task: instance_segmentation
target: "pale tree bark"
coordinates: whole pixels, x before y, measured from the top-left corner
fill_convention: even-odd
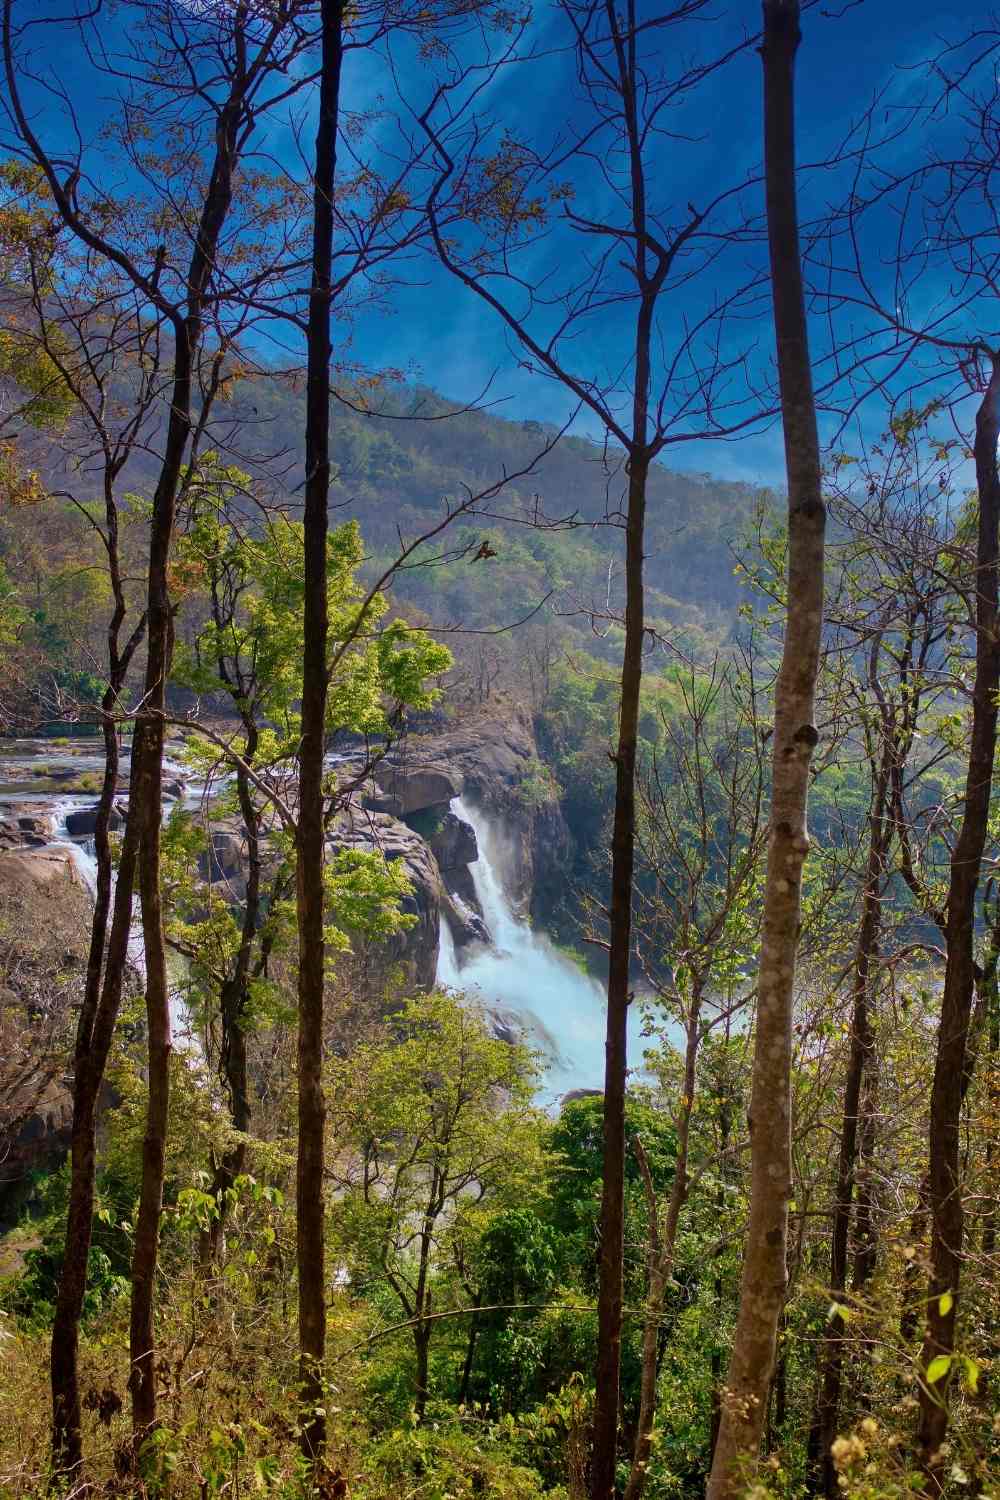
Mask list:
[[[987,833],[997,737],[997,696],[1000,685],[1000,642],[997,638],[1000,506],[997,445],[1000,434],[1000,356],[993,354],[990,381],[977,414],[975,448],[979,511],[976,563],[976,659],[969,758],[961,829],[952,854],[945,927],[946,963],[930,1111],[928,1193],[931,1229],[931,1269],[920,1387],[919,1449],[921,1463],[932,1492],[939,1492],[944,1485],[942,1447],[948,1428],[947,1390],[955,1372],[949,1367],[933,1381],[926,1376],[932,1361],[955,1352],[964,1229],[960,1148],[962,1106],[969,1076],[969,1034],[975,988],[974,929],[977,894]]]
[[[750,1213],[745,1245],[739,1311],[708,1490],[708,1500],[736,1500],[756,1463],[775,1355],[777,1330],[785,1299],[788,1209],[792,1188],[790,1133],[792,1010],[803,863],[809,847],[806,819],[810,759],[818,737],[813,721],[823,613],[825,510],[822,497],[820,455],[808,344],[796,205],[794,118],[794,61],[800,38],[798,0],[765,0],[763,44],[766,196],[773,299],[788,488],[788,567],[785,642],[775,691],[772,800],[757,1003],[757,1021],[750,1111],[751,1149]]]
[[[315,1476],[322,1462],[326,1443],[323,1370],[326,1321],[323,1184],[325,1109],[322,1084],[325,956],[324,935],[324,830],[323,763],[326,725],[328,616],[327,583],[331,332],[330,315],[338,118],[343,48],[343,0],[321,0],[322,54],[314,181],[312,272],[308,314],[304,529],[304,646],[297,841],[298,1003],[298,1147],[296,1189],[299,1298],[300,1449]]]

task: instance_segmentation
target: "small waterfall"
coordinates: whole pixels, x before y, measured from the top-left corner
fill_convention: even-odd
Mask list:
[[[93,805],[93,797],[72,796],[53,801],[51,812],[53,823],[53,839],[46,847],[66,849],[75,868],[93,900],[96,896],[97,886],[97,864],[95,843],[92,837],[81,840],[73,837],[67,827],[67,818],[71,812]]]
[[[576,1088],[603,1089],[606,1000],[605,988],[514,912],[502,885],[496,839],[483,811],[458,798],[452,801],[450,810],[475,830],[480,858],[470,867],[476,893],[493,940],[493,947],[478,946],[457,959],[454,940],[443,918],[438,970],[439,984],[466,992],[524,1029],[528,1041],[547,1056],[544,1093],[559,1095]],[[635,1067],[641,1060],[640,1016],[630,1017],[630,1055]]]
[[[444,988],[457,989],[461,987],[461,981],[454,938],[446,917],[442,914],[440,922],[439,943],[436,983]]]

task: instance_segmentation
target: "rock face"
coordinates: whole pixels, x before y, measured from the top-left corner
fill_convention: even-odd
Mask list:
[[[437,806],[445,806],[463,791],[463,778],[433,763],[427,763],[421,753],[413,754],[408,746],[402,757],[384,762],[375,769],[374,779],[383,796],[391,800],[397,810],[397,815],[403,817]]]
[[[10,850],[22,848],[40,848],[51,841],[54,831],[54,820],[49,807],[42,803],[7,803],[0,818],[0,850]]]
[[[405,989],[433,987],[438,955],[441,909],[445,894],[438,864],[428,844],[414,830],[392,816],[354,804],[343,812],[331,830],[330,845],[335,849],[354,848],[381,852],[387,861],[402,861],[414,890],[403,904],[403,911],[417,919],[413,925],[381,942],[357,943],[355,950],[362,977],[369,991],[384,992],[394,987],[394,979]]]
[[[530,718],[513,707],[501,717],[484,714],[466,719],[434,736],[415,736],[407,741],[406,756],[400,760],[399,774],[405,774],[408,764],[419,768],[425,786],[428,771],[436,768],[460,785],[460,793],[481,805],[504,836],[505,873],[511,894],[522,909],[539,918],[551,909],[552,891],[561,888],[560,878],[568,860],[570,836],[560,809],[556,789],[538,755]],[[468,899],[459,874],[454,880],[446,874],[448,887]],[[459,872],[470,860],[441,868]],[[441,837],[447,847],[448,832],[442,825]]]
[[[91,901],[69,849],[55,848],[38,851],[16,850],[0,853],[0,1083],[0,1221],[9,1220],[30,1171],[58,1162],[68,1146],[72,1101],[68,1085],[73,1043],[74,1009],[82,991],[90,929]]]

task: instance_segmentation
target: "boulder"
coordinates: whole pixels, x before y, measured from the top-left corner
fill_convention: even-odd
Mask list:
[[[530,716],[512,705],[507,712],[474,714],[438,733],[407,737],[404,766],[413,777],[418,769],[422,778],[434,769],[457,787],[456,795],[463,795],[483,808],[503,845],[503,866],[508,892],[516,906],[543,923],[551,914],[566,886],[561,876],[569,857],[570,835],[560,808],[556,786],[540,759]],[[450,869],[446,882],[455,889]]]
[[[446,915],[457,950],[474,944],[489,945],[492,938],[480,912],[461,897],[452,893],[445,885],[442,901],[442,909]]]
[[[248,850],[237,820],[233,820],[232,826],[222,826],[212,829],[210,845],[199,856],[199,874],[201,879],[209,883],[245,880]]]
[[[434,854],[440,869],[446,878],[449,872],[464,868],[477,861],[479,854],[475,832],[470,825],[448,809],[439,806],[431,809],[423,809],[408,816],[405,822],[426,841]]]
[[[52,841],[54,834],[54,820],[49,806],[44,803],[0,803],[0,850],[36,847],[43,847]]]
[[[444,806],[461,794],[464,782],[461,774],[442,766],[422,763],[407,755],[405,761],[396,762],[388,761],[380,763],[374,770],[374,779],[382,795],[395,799],[399,808],[399,815],[404,817],[428,808]]]
[[[98,812],[96,805],[90,808],[73,810],[66,816],[66,827],[69,834],[74,837],[92,835],[95,831]],[[109,826],[111,830],[117,830],[122,826],[124,819],[119,805],[115,804],[111,810]]]

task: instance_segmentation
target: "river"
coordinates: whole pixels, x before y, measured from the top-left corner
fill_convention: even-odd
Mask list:
[[[439,985],[464,993],[522,1034],[539,1052],[543,1069],[541,1100],[551,1104],[571,1089],[599,1089],[603,1086],[606,1001],[604,986],[515,912],[503,881],[502,830],[494,828],[480,807],[456,797],[450,809],[475,832],[480,857],[470,867],[476,895],[493,942],[457,952],[447,921],[442,917],[437,976]],[[43,848],[65,848],[92,895],[96,888],[96,863],[92,836],[71,833],[67,824],[73,813],[94,807],[95,791],[61,790],[87,772],[94,778],[104,770],[99,745],[68,749],[43,741],[8,741],[0,750],[0,817],[16,817],[27,808],[44,811],[50,831]],[[202,803],[205,788],[189,780],[187,768],[167,759],[165,776],[179,782],[180,804],[193,809]],[[178,1042],[197,1047],[178,983],[171,1008]],[[630,1015],[629,1055],[637,1061],[641,1056],[640,1016]],[[136,969],[142,973],[142,935],[135,929],[129,952]],[[126,745],[122,753],[123,771],[127,772],[130,752]]]

